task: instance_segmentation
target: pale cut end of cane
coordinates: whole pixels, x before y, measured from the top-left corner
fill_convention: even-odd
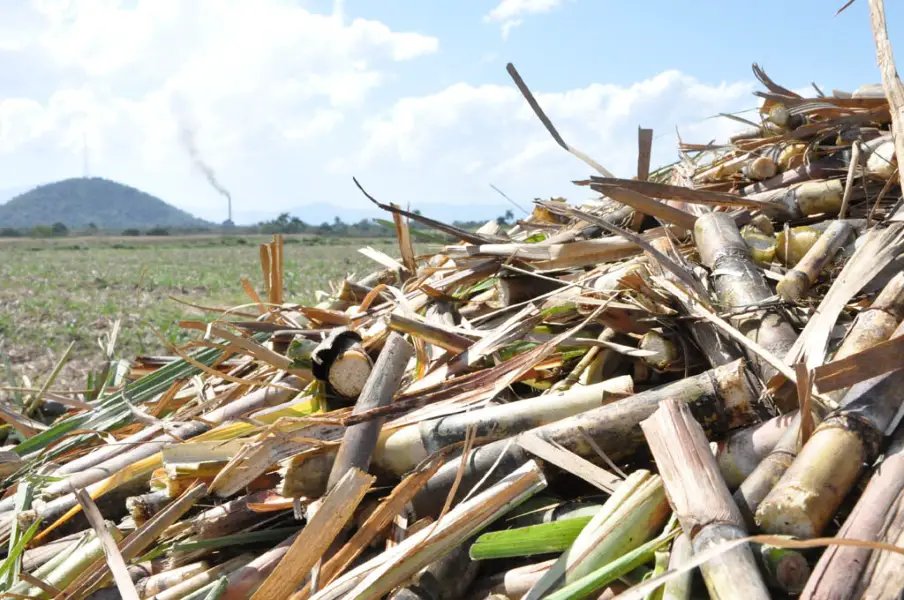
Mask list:
[[[895,153],[894,142],[890,140],[878,146],[869,156],[867,160],[867,170],[871,176],[884,180],[889,180],[895,173],[897,166],[897,161],[895,157]]]
[[[747,164],[746,173],[749,178],[758,181],[768,179],[776,175],[777,171],[777,165],[773,160],[767,157],[759,157]]]
[[[372,365],[371,361],[367,354],[358,350],[351,350],[335,360],[329,371],[329,382],[338,394],[350,398],[357,397],[363,389],[371,373]]]
[[[671,368],[681,361],[681,355],[675,344],[670,340],[658,332],[651,330],[642,337],[639,345],[640,349],[655,353],[644,358],[647,363],[654,368],[660,370],[666,370]]]
[[[777,292],[785,301],[795,301],[803,297],[810,287],[810,281],[806,274],[800,271],[792,270],[787,273],[784,277],[777,285]]]
[[[780,535],[790,535],[802,539],[808,539],[817,536],[816,525],[812,520],[809,507],[813,504],[812,500],[816,500],[816,496],[805,489],[788,486],[783,489],[783,498],[770,498],[771,502],[761,504],[756,514],[756,523],[761,530]]]

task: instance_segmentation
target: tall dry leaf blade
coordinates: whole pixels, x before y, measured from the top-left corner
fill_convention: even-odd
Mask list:
[[[107,562],[121,596],[125,600],[139,600],[139,596],[129,574],[124,560],[117,545],[109,531],[99,509],[85,489],[80,489],[75,492],[79,503],[82,507],[89,522],[101,541]]]

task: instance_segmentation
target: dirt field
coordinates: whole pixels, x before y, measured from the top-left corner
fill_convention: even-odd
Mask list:
[[[176,326],[178,318],[204,318],[208,314],[180,303],[178,299],[206,306],[229,307],[250,302],[239,281],[246,276],[262,295],[263,287],[257,246],[272,239],[265,236],[227,237],[212,235],[204,236],[146,238],[69,238],[46,240],[14,239],[0,241],[0,385],[38,386],[71,342],[75,343],[71,357],[52,388],[84,389],[88,370],[100,367],[102,354],[97,340],[110,332],[116,319],[122,320],[116,356],[129,359],[140,353],[165,353],[165,344],[153,333],[156,329],[168,342],[181,343],[191,336]],[[353,273],[364,275],[379,266],[356,251],[367,244],[395,255],[397,251],[392,240],[285,237],[285,299],[291,302],[310,302],[318,290],[329,291],[329,282]]]

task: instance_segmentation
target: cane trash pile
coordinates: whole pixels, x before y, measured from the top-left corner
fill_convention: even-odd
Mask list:
[[[283,297],[282,237],[260,248],[263,286],[244,281],[250,304],[180,324],[198,335],[166,356],[114,359],[115,334],[107,341],[104,371],[79,393],[11,394],[0,408],[6,426],[0,524],[6,557],[0,568],[0,589],[10,598],[393,600],[639,598],[889,598],[904,590],[904,425],[900,425],[904,398],[904,217],[893,133],[902,112],[900,80],[804,97],[774,82],[757,66],[759,113],[723,143],[680,144],[678,163],[650,172],[652,131],[640,128],[637,176],[619,179],[563,139],[512,65],[508,72],[554,140],[594,170],[576,189],[587,201],[536,200],[531,212],[512,227],[493,222],[469,232],[367,197],[393,216],[399,257],[363,248],[379,268],[372,274],[340,280],[311,307]]]

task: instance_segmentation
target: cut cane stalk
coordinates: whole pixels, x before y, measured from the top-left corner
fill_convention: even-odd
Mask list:
[[[730,490],[739,487],[743,482],[774,449],[779,441],[793,423],[793,415],[780,415],[762,423],[745,428],[731,434],[718,442],[716,457],[722,476]]]
[[[747,534],[742,517],[721,477],[704,432],[685,404],[672,398],[663,401],[659,409],[641,425],[659,468],[669,499],[684,532],[688,532],[695,553],[700,553],[722,542],[745,537]],[[716,598],[738,598],[767,600],[771,597],[757,567],[752,551],[748,545],[741,545],[725,552],[700,567],[710,595]]]
[[[838,532],[836,537],[866,541],[878,541],[886,530],[888,517],[901,501],[901,495],[904,490],[904,427],[899,426],[882,462],[878,465],[854,508]],[[801,596],[802,600],[826,600],[838,598],[851,598],[865,568],[873,552],[870,548],[847,546],[829,546],[817,562]]]
[[[449,445],[463,441],[469,428],[475,429],[477,437],[485,441],[497,440],[625,398],[633,393],[633,382],[629,376],[621,376],[596,384],[520,401],[515,404],[506,404],[466,412],[395,429],[384,430],[380,433],[373,455],[373,465],[382,471],[399,476],[405,474],[431,454]],[[322,474],[329,471],[335,459],[334,451],[327,449],[312,455],[300,455],[285,461],[281,469],[282,483],[279,491],[281,495],[314,497],[322,493],[325,481]]]
[[[596,462],[601,461],[599,449],[611,460],[619,460],[632,454],[644,445],[640,422],[650,416],[665,398],[673,397],[688,404],[695,415],[713,435],[758,421],[764,408],[757,404],[755,388],[745,371],[743,359],[667,385],[639,393],[604,406],[533,429],[530,433],[559,444],[575,454]],[[527,460],[527,454],[520,446],[500,440],[472,450],[465,466],[461,481],[461,488],[473,486],[494,466],[490,479],[501,477]],[[418,515],[437,515],[458,473],[458,463],[443,466],[412,501]],[[588,442],[588,438],[596,442],[595,446]]]
[[[794,268],[787,272],[777,286],[777,291],[782,298],[789,301],[796,301],[805,295],[824,269],[833,259],[840,248],[852,237],[854,230],[852,226],[842,220],[836,220],[828,228],[808,250],[801,260],[795,264]]]
[[[730,308],[755,306],[774,295],[758,268],[753,264],[744,242],[734,222],[722,213],[711,213],[698,218],[694,234],[703,264],[711,269],[716,296],[723,307]],[[760,309],[732,319],[733,323],[741,333],[757,342],[779,358],[784,357],[797,338],[796,332],[781,313],[773,309]],[[757,356],[750,356],[754,367],[764,381],[768,381],[779,372]]]
[[[843,397],[840,408],[821,423],[780,480],[758,507],[755,518],[761,529],[770,533],[793,535],[802,538],[818,537],[821,533],[861,474],[864,463],[874,459],[887,429],[895,420],[904,399],[900,392],[904,382],[904,369],[869,379],[854,386]],[[895,330],[895,336],[904,335],[904,323]]]
[[[591,572],[639,546],[656,535],[668,518],[670,511],[660,477],[640,469],[634,473],[619,486],[570,547],[543,576],[525,596],[525,600],[538,600],[563,586],[578,580]]]

